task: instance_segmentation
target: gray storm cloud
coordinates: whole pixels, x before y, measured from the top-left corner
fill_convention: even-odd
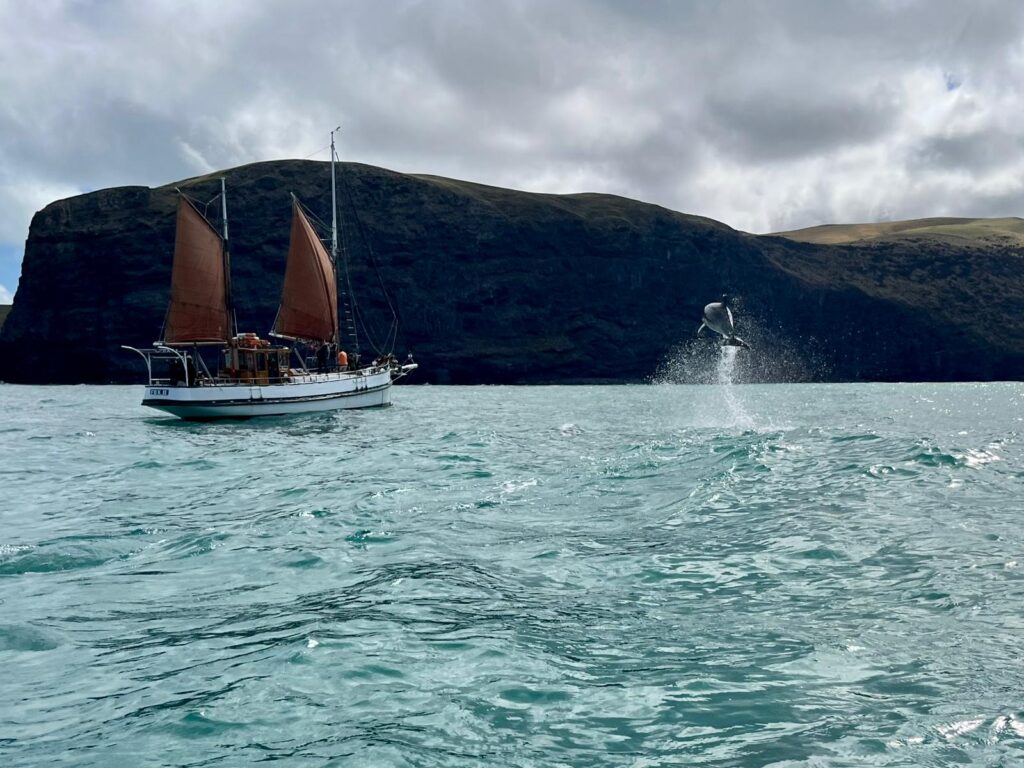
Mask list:
[[[498,1],[364,2],[64,2],[26,3],[0,2],[0,243],[23,243],[31,213],[52,199],[110,185],[155,184],[255,160],[309,156],[325,144],[326,131],[341,122],[344,157],[400,170],[446,175],[528,190],[612,192],[715,218],[748,231],[769,231],[832,222],[956,214],[1006,216],[1024,212],[1024,170],[1019,115],[1024,114],[1024,5],[1014,0],[969,3],[902,0],[735,2]]]

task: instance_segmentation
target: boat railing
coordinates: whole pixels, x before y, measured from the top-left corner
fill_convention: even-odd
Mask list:
[[[361,377],[389,372],[388,365],[374,365],[354,370],[318,371],[314,370],[290,369],[287,374],[274,377],[254,375],[245,378],[236,375],[226,376],[221,373],[211,374],[200,358],[201,371],[195,367],[194,362],[189,354],[170,347],[159,345],[152,348],[138,348],[122,345],[123,349],[139,354],[146,362],[148,385],[165,387],[182,385],[189,387],[214,387],[267,386],[303,383],[324,383],[337,380],[339,376],[350,377]],[[154,375],[153,361],[177,360],[181,365],[183,379]]]
[[[388,368],[384,366],[372,366],[354,370],[336,370],[324,372],[318,371],[304,371],[300,369],[291,369],[287,375],[275,377],[261,377],[244,378],[236,376],[225,376],[219,375],[208,378],[201,378],[196,382],[196,386],[263,386],[283,384],[310,383],[325,383],[337,380],[342,377],[361,377],[388,372]]]
[[[182,366],[185,385],[189,386],[189,359],[187,354],[183,354],[177,350],[170,347],[159,345],[153,348],[137,348],[122,344],[122,349],[134,352],[140,355],[146,363],[148,382],[150,386],[159,385],[169,385],[173,380],[169,377],[155,377],[153,373],[153,360],[177,360]],[[195,372],[191,378],[196,379]]]

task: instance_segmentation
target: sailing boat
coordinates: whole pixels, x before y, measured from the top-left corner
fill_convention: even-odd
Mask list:
[[[237,333],[231,296],[230,269],[225,181],[221,180],[222,231],[218,231],[184,194],[178,202],[171,296],[161,338],[151,349],[123,348],[140,354],[146,362],[149,380],[142,404],[187,419],[242,418],[390,405],[392,384],[418,367],[414,362],[398,363],[392,354],[381,355],[369,365],[360,366],[357,355],[350,365],[347,354],[339,349],[339,324],[336,267],[338,246],[334,130],[331,134],[332,210],[331,254],[326,250],[299,201],[293,195],[291,234],[281,302],[271,335],[293,344],[276,344],[253,333]],[[200,354],[200,347],[220,346],[217,371],[213,374]],[[304,347],[317,350],[315,356],[306,359],[299,352]]]

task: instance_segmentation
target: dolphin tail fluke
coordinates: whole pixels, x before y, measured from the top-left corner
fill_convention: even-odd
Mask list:
[[[707,326],[705,322],[702,322],[696,333],[697,336],[700,336],[704,330]]]
[[[741,347],[749,350],[751,349],[750,345],[738,336],[731,336],[723,339],[723,346],[730,346]]]

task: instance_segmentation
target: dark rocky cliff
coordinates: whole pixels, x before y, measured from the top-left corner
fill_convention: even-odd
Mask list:
[[[921,237],[826,245],[739,233],[720,223],[613,196],[530,194],[434,177],[405,175],[357,164],[345,164],[341,206],[357,298],[370,327],[383,337],[389,317],[369,256],[375,257],[403,322],[397,351],[413,350],[422,366],[416,380],[453,383],[635,381],[649,377],[669,351],[694,334],[703,304],[725,291],[743,297],[741,321],[758,341],[756,374],[763,378],[922,380],[1020,378],[1024,375],[1024,249],[1011,243]],[[140,381],[143,371],[137,358],[120,350],[120,345],[149,346],[159,333],[168,296],[176,185],[158,188],[130,187],[104,190],[50,204],[33,218],[16,301],[0,333],[0,380],[28,382]],[[266,332],[274,318],[289,230],[289,192],[295,192],[313,212],[326,216],[330,206],[329,166],[315,162],[282,160],[227,170],[234,292],[240,329]],[[211,199],[220,186],[212,175],[177,184],[195,198]],[[772,359],[794,352],[814,361],[811,365],[776,366]]]

